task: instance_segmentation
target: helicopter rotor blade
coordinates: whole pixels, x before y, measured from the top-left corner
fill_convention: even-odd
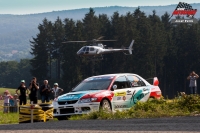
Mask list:
[[[104,41],[118,41],[116,40],[98,40],[99,42]]]
[[[100,42],[113,41],[118,41],[116,40],[99,40],[101,39],[105,36],[101,36],[97,39],[90,40],[82,41],[71,41],[61,42],[64,43],[76,43],[74,42],[81,43],[89,42],[92,43]]]
[[[67,41],[65,42],[61,42],[64,43],[68,43],[79,42],[84,43],[85,42],[89,42],[87,41]]]
[[[104,36],[100,36],[100,37],[96,39],[99,40],[103,38],[104,38]]]

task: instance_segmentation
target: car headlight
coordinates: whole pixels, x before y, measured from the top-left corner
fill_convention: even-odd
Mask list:
[[[91,98],[91,102],[93,102],[97,101],[97,98]]]
[[[84,98],[86,99],[82,99],[78,102],[81,103],[86,103],[93,102],[97,101],[97,98]]]

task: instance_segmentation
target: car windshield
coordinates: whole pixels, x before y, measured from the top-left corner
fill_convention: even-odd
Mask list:
[[[85,80],[82,82],[72,90],[74,92],[79,91],[94,90],[107,90],[111,82],[111,79],[102,79],[98,80]]]

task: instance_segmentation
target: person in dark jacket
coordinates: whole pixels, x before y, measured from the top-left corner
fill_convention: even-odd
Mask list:
[[[42,103],[49,102],[50,100],[50,94],[52,93],[50,85],[48,84],[48,80],[44,80],[44,84],[41,86],[40,87],[40,91]]]
[[[39,88],[39,83],[37,83],[37,81],[36,77],[33,77],[29,85],[30,95],[29,93],[30,103],[33,102],[33,104],[37,104],[38,102],[38,93],[37,95]]]
[[[17,88],[16,93],[19,97],[20,103],[21,106],[22,104],[25,105],[27,103],[28,89],[25,84],[25,80],[21,80],[21,83],[19,87]],[[17,92],[20,91],[20,94]]]

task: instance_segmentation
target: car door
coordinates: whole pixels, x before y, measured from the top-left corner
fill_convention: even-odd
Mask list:
[[[125,76],[121,76],[119,77],[114,81],[113,85],[114,87],[114,85],[118,87],[114,90],[114,95],[112,101],[111,100],[112,106],[113,111],[117,110],[121,110],[129,108],[128,107],[128,101],[131,101],[127,98],[131,98],[133,90],[132,92],[130,88],[131,87],[129,82]]]
[[[148,100],[150,95],[150,89],[139,76],[133,75],[127,75],[127,79],[131,82],[132,87],[128,90],[126,91],[131,91],[132,93],[130,94],[132,94],[128,99],[130,100],[128,101],[129,105],[128,103],[129,108],[136,104],[139,101],[144,102]]]

